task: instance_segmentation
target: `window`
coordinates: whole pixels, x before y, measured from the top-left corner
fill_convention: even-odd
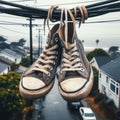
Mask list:
[[[107,75],[106,77],[106,83],[110,82],[109,81],[109,77]]]
[[[99,77],[101,78],[101,73],[99,73]]]
[[[116,88],[116,93],[118,96],[118,88]]]
[[[114,82],[116,81],[111,80],[110,87],[110,88],[114,94],[118,95],[119,93],[119,87],[118,83]]]
[[[114,93],[115,91],[115,85],[112,83],[111,82],[110,88]]]

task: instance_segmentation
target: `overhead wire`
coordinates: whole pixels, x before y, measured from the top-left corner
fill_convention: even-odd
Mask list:
[[[76,5],[85,3],[84,4],[95,2],[102,1],[105,1],[103,0],[96,0],[98,1],[94,0],[90,0],[92,1],[83,1],[79,2],[81,1],[77,2],[73,2],[69,3],[70,2],[64,3],[55,4],[55,5],[59,6],[64,5],[68,5],[66,6],[71,5],[75,5],[76,3]],[[38,7],[44,7],[53,5],[53,4],[49,5],[51,4],[46,4],[42,5],[38,5]]]
[[[105,20],[101,20],[97,21],[99,20],[93,21],[89,21],[84,23],[84,24],[95,23],[105,23],[116,22],[120,22],[120,19],[107,19]],[[29,26],[29,24],[23,23],[12,22],[4,21],[0,21],[0,25],[19,25],[24,27],[25,26]],[[42,26],[44,24],[32,24],[32,26]],[[49,25],[53,25],[55,24],[51,24]]]
[[[13,3],[8,2],[1,0],[0,3],[4,5],[8,5],[13,7],[17,7],[17,9],[15,8],[6,8],[2,6],[0,6],[0,11],[4,12],[9,14],[22,16],[25,17],[30,17],[30,16],[34,18],[45,18],[47,14],[47,9],[40,9],[32,7],[25,6]],[[97,0],[97,2],[95,0],[91,0],[91,1],[88,2],[95,2],[97,3],[93,3],[95,4],[87,5],[86,7],[88,11],[89,15],[89,17],[93,17],[98,16],[111,12],[115,12],[120,11],[120,1],[118,0],[106,0],[99,2]],[[119,22],[120,20],[118,19],[119,20],[113,19],[115,20],[106,20],[86,22],[87,24],[90,23],[97,23],[114,22]],[[1,24],[8,25],[23,25],[25,24],[10,22],[4,22],[2,20],[0,24],[3,25]],[[53,16],[54,19],[56,19],[56,22],[59,18],[60,10],[61,9],[54,11]],[[78,11],[78,15],[80,16],[80,14]],[[85,1],[83,3],[87,2],[89,1]],[[74,4],[72,3],[67,3],[70,4]],[[70,10],[73,11],[73,9]],[[24,14],[25,16],[22,15]],[[76,3],[78,3],[77,1]],[[62,3],[61,5],[63,5]],[[13,29],[12,31],[14,31]],[[44,13],[46,14],[43,14]]]
[[[21,9],[17,9],[15,12],[15,9],[11,9],[11,12],[9,8],[9,11],[6,11],[6,9],[1,12],[4,12],[5,10],[6,13],[11,14],[22,16],[37,18],[43,19],[46,18],[48,10],[49,9],[43,9],[31,7],[21,5],[13,3],[8,2],[1,0],[0,3],[3,4],[8,5],[14,7],[20,8]],[[89,13],[89,16],[87,17],[93,17],[108,13],[109,12],[113,12],[120,11],[120,6],[119,8],[120,2],[119,0],[104,0],[106,1],[99,2],[89,5],[86,6],[87,9]],[[54,11],[53,18],[57,20],[56,21],[59,19],[61,10],[59,9],[58,9]],[[114,7],[117,9],[113,11],[111,10],[112,11],[108,10],[108,11],[106,10]],[[76,15],[81,16],[81,12],[80,14],[78,10],[77,12],[79,13]],[[104,10],[104,12],[100,13],[102,12],[99,10]],[[95,12],[94,14],[91,12],[94,12],[97,11],[95,15]],[[73,12],[73,9],[70,10]]]
[[[18,31],[11,29],[4,27],[1,26],[0,29],[2,28],[3,29],[14,32],[22,34],[26,34],[25,35],[29,33],[25,33]]]

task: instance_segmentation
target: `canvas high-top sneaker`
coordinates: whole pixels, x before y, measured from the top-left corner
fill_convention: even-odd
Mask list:
[[[75,27],[75,21],[73,16],[70,10],[65,9],[65,20],[64,22],[61,17],[61,24],[64,26],[60,28],[59,34],[60,40],[63,47],[63,51],[61,61],[59,77],[59,90],[63,98],[68,101],[79,101],[84,98],[89,94],[93,84],[93,73],[90,65],[86,57],[83,46],[80,40],[78,40]],[[68,19],[67,14],[71,17],[72,21],[73,22],[69,22]],[[62,15],[61,16],[62,18]]]
[[[58,34],[55,32],[58,30],[59,26],[59,24],[57,24],[50,30],[47,42],[47,44],[44,50],[40,56],[28,69],[24,74],[21,79],[20,82],[19,91],[20,89],[20,94],[24,97],[30,99],[36,99],[42,97],[48,93],[51,89],[53,87],[56,71],[56,69],[60,61],[61,47],[59,40]]]

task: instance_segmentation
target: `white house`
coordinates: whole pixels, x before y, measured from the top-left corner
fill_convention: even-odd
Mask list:
[[[107,96],[108,98],[113,100],[116,107],[120,110],[120,57],[118,58],[117,58],[113,60],[112,60],[106,64],[100,67],[99,74],[99,91]]]
[[[0,75],[7,74],[10,70],[10,65],[0,61]]]
[[[105,64],[109,62],[111,59],[109,56],[96,56],[95,58],[94,56],[90,62],[90,64],[94,67],[99,71],[100,67]]]
[[[3,49],[5,50],[0,51],[0,56],[7,58],[13,62],[17,63],[18,65],[21,61],[22,57],[22,55],[18,54],[18,53],[9,49]]]

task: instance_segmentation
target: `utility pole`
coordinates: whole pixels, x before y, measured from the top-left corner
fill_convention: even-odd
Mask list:
[[[38,57],[42,51],[41,52],[42,48],[42,38],[41,33],[40,33],[42,29],[38,28],[40,29],[36,29],[38,30]]]
[[[38,55],[39,57],[41,50],[40,52],[41,47],[40,40],[40,29],[38,29]]]
[[[29,23],[30,21],[29,25],[30,24],[29,26],[30,30],[29,28],[30,32],[29,31],[30,34],[30,66],[33,62],[33,48],[32,44],[33,46],[32,39],[32,18],[30,16]]]
[[[32,22],[34,19],[33,20],[31,16],[29,19],[26,20],[29,20],[29,24],[25,24],[22,26],[27,26],[25,27],[29,26],[29,31],[30,45],[30,66],[33,62],[33,41],[32,36],[33,38],[32,34],[33,35],[32,31],[32,27],[35,26],[37,26],[37,24],[33,25]]]
[[[40,36],[41,38],[41,51],[40,51],[41,53],[43,49],[42,46],[42,36]]]

